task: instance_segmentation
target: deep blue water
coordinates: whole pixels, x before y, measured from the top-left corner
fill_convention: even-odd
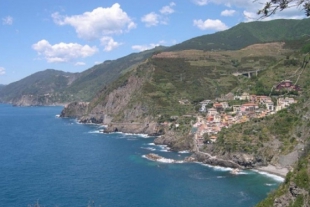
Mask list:
[[[152,145],[153,138],[145,138],[136,135],[112,134],[106,134],[98,133],[100,126],[92,125],[82,125],[71,119],[62,119],[54,116],[61,112],[62,107],[13,107],[9,105],[0,105],[0,206],[23,207],[36,204],[37,200],[42,206],[49,207],[59,206],[86,207],[89,202],[94,202],[94,206],[122,207],[154,207],[202,207],[253,206],[268,195],[268,193],[279,185],[279,181],[270,177],[251,171],[247,171],[240,175],[235,176],[230,174],[227,170],[220,168],[212,168],[198,164],[173,164],[153,162],[142,157],[142,155],[153,152],[172,158],[180,159],[186,155],[174,152],[166,152],[163,147]]]

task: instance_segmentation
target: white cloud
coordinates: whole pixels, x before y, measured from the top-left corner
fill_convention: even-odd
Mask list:
[[[87,64],[83,62],[82,62],[77,62],[76,61],[75,66],[83,66]]]
[[[6,72],[4,67],[0,67],[0,75],[4,75]]]
[[[152,43],[148,45],[133,45],[132,48],[133,50],[142,51],[143,51],[155,48],[155,47],[160,45],[161,44],[156,44]]]
[[[193,22],[195,27],[196,25],[199,29],[204,30],[210,29],[211,30],[220,31],[228,29],[228,28],[224,23],[217,19],[216,20],[208,19],[204,21],[200,19],[201,20],[194,20]]]
[[[162,7],[162,9],[160,11],[161,14],[171,14],[175,12],[173,8],[171,7],[174,7],[176,4],[173,2],[172,2],[167,6]]]
[[[152,12],[148,14],[147,14],[141,18],[141,21],[145,23],[147,27],[155,26],[159,24],[159,15],[153,12]]]
[[[155,12],[151,12],[143,16],[141,19],[142,22],[146,24],[144,25],[147,27],[157,26],[159,24],[168,24],[169,18],[166,16],[175,12],[173,8],[171,8],[177,5],[173,2],[172,2],[168,5],[163,7],[158,11],[162,14],[158,14]]]
[[[123,11],[118,3],[114,3],[111,7],[105,8],[99,7],[90,12],[86,12],[80,15],[66,16],[62,16],[58,13],[53,13],[52,17],[55,23],[62,26],[65,25],[69,25],[75,28],[76,32],[80,38],[90,40],[100,38],[105,35],[120,34],[130,30],[136,28],[136,25],[127,14],[127,13]]]
[[[32,48],[36,51],[37,51],[39,55],[43,56],[47,61],[51,63],[60,62],[69,62],[75,59],[80,58],[84,58],[90,56],[91,56],[97,52],[99,50],[95,47],[91,47],[87,45],[82,45],[75,43],[63,43],[63,42],[56,44],[52,45],[46,40],[42,40],[32,45]]]
[[[120,46],[121,45],[123,44],[121,43],[119,43],[115,41],[114,40],[112,37],[104,36],[106,37],[102,37],[100,40],[102,46],[103,44],[104,48],[104,51],[110,51]]]
[[[6,16],[8,17],[2,18],[2,24],[5,25],[12,25],[13,23],[13,18],[10,16]]]
[[[256,0],[252,1],[246,0],[191,0],[196,4],[202,6],[209,4],[223,5],[227,7],[232,7],[237,8],[242,10],[242,12],[239,12],[244,14],[244,21],[248,22],[249,21],[255,21],[260,20],[261,16],[257,15],[258,10],[262,9],[268,0]],[[300,19],[305,18],[305,15],[303,10],[302,12],[302,7],[296,7],[295,3],[297,2],[293,1],[288,7],[288,8],[282,11],[278,11],[273,15],[267,18],[261,19],[265,21],[275,19]]]
[[[206,5],[208,2],[208,0],[193,0],[194,3],[200,6]]]
[[[221,16],[232,16],[237,12],[234,10],[225,10],[221,12]]]

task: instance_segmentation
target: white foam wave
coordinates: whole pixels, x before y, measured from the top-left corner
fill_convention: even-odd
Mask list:
[[[161,158],[156,160],[159,162],[168,163],[172,163],[176,162],[172,159],[165,158]]]
[[[211,168],[217,171],[224,171],[225,172],[234,170],[232,168],[217,166],[213,166],[208,164],[198,163],[200,164],[207,167]]]
[[[56,115],[54,116],[58,118],[61,116],[58,114]]]
[[[156,144],[154,143],[148,143],[148,145],[150,145],[154,146]]]
[[[160,151],[163,152],[169,152],[170,150],[170,148],[166,145],[158,145],[156,146],[160,147]]]
[[[156,149],[151,147],[142,147],[140,148],[152,151],[156,151]]]
[[[250,173],[243,171],[238,172],[237,174],[241,175],[245,175]]]
[[[217,176],[218,179],[225,178],[225,176]]]
[[[184,161],[179,161],[167,158],[160,158],[156,160],[150,159],[145,155],[142,155],[143,158],[153,161],[155,161],[163,163],[184,163]]]
[[[187,154],[191,152],[187,150],[183,150],[185,151],[178,151],[178,153],[183,154]]]
[[[260,171],[258,170],[254,170],[253,168],[253,171],[265,176],[269,177],[278,182],[284,182],[285,179],[283,177],[269,173]]]
[[[149,138],[151,137],[146,134],[140,134],[130,133],[116,132],[112,132],[114,133],[121,134],[127,136],[136,136],[144,138]]]
[[[87,132],[92,134],[95,133],[103,133],[99,130],[93,130],[95,131],[91,131]]]
[[[269,186],[274,186],[276,184],[267,183],[264,185]]]

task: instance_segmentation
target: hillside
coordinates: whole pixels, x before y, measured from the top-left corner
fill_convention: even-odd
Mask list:
[[[49,105],[55,103],[59,103],[63,101],[61,100],[67,99],[67,94],[63,92],[66,87],[75,79],[78,74],[64,72],[51,69],[46,69],[48,70],[38,72],[27,77],[19,81],[10,84],[4,87],[0,91],[0,101],[5,102],[13,103],[19,105],[28,105],[28,103],[34,103],[40,105]]]
[[[171,117],[179,117],[179,122],[183,122],[180,132],[183,133],[190,129],[185,124],[194,119],[182,119],[183,115],[187,115],[191,116],[196,114],[199,107],[199,102],[206,99],[214,99],[222,96],[232,91],[237,91],[239,87],[248,85],[249,79],[243,76],[234,76],[233,74],[237,72],[244,72],[254,70],[258,70],[262,72],[268,69],[270,65],[282,60],[294,51],[286,48],[284,43],[266,43],[268,44],[254,45],[235,51],[224,51],[210,52],[198,50],[189,50],[173,52],[163,52],[155,54],[144,63],[139,64],[131,71],[125,74],[103,90],[91,102],[88,107],[88,111],[81,119],[85,122],[93,122],[110,124],[110,130],[121,127],[123,131],[130,131],[133,129],[127,123],[135,123],[135,132],[144,132],[146,122],[158,123],[162,123],[166,121],[171,121]],[[151,132],[157,134],[162,127],[158,127]],[[62,116],[66,116],[65,112]]]
[[[134,53],[116,60],[106,61],[82,72],[83,73],[69,73],[50,69],[38,72],[19,81],[10,84],[2,88],[0,92],[0,98],[1,102],[10,103],[17,105],[22,105],[26,106],[31,105],[47,105],[62,104],[74,101],[89,101],[105,86],[133,67],[140,62],[143,62],[155,52],[162,50],[165,47],[157,47],[153,49],[139,53]]]
[[[248,46],[253,44],[279,41],[300,39],[306,34],[310,34],[310,28],[305,25],[310,25],[310,18],[300,20],[286,20],[282,19],[265,22],[260,21],[254,22],[245,23],[241,23],[227,30],[211,34],[196,37],[171,47],[167,50],[172,51],[195,49],[202,50],[237,50]]]
[[[89,69],[81,73],[77,79],[66,89],[66,92],[75,96],[75,100],[90,101],[98,91],[102,89],[106,85],[110,83],[116,79],[121,75],[127,71],[131,70],[137,64],[144,61],[149,57],[155,52],[158,52],[166,48],[164,47],[160,46],[153,49],[145,51],[138,53],[133,53],[127,56],[114,60],[105,61],[104,63],[96,65]]]
[[[264,118],[254,119],[244,123],[237,124],[227,129],[223,129],[218,135],[218,140],[213,144],[204,144],[200,149],[217,157],[217,161],[212,160],[212,164],[225,164],[226,159],[230,167],[233,162],[238,166],[249,168],[271,164],[279,167],[294,168],[300,157],[304,157],[293,172],[288,174],[289,178],[278,191],[270,195],[260,206],[271,206],[276,203],[293,203],[307,202],[309,177],[308,162],[309,127],[308,120],[310,116],[310,99],[309,89],[310,85],[309,60],[309,43],[307,39],[300,39],[295,41],[277,42],[251,45],[242,49],[233,51],[214,51],[196,50],[170,51],[155,54],[145,62],[138,65],[106,87],[88,104],[82,104],[76,103],[64,109],[62,116],[71,116],[78,117],[83,123],[99,123],[108,124],[107,131],[118,131],[162,135],[154,141],[159,144],[167,144],[175,150],[194,149],[193,137],[190,133],[192,124],[196,121],[196,117],[200,106],[199,102],[206,99],[214,100],[216,98],[221,99],[230,92],[237,94],[244,92],[261,95],[271,95],[272,100],[281,95],[295,98],[298,102],[279,112]],[[283,80],[291,80],[302,88],[301,93],[280,93],[275,91],[273,86]],[[255,70],[259,74],[250,78],[240,74]],[[206,157],[197,160],[209,163]],[[295,195],[289,192],[291,188],[296,189]],[[283,201],[283,197],[288,198],[288,201]]]

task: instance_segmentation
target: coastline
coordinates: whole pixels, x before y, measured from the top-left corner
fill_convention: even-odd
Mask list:
[[[285,179],[286,176],[289,171],[289,169],[284,167],[279,168],[273,165],[268,164],[270,165],[256,168],[252,169],[255,171],[267,173],[282,177],[283,178]]]

